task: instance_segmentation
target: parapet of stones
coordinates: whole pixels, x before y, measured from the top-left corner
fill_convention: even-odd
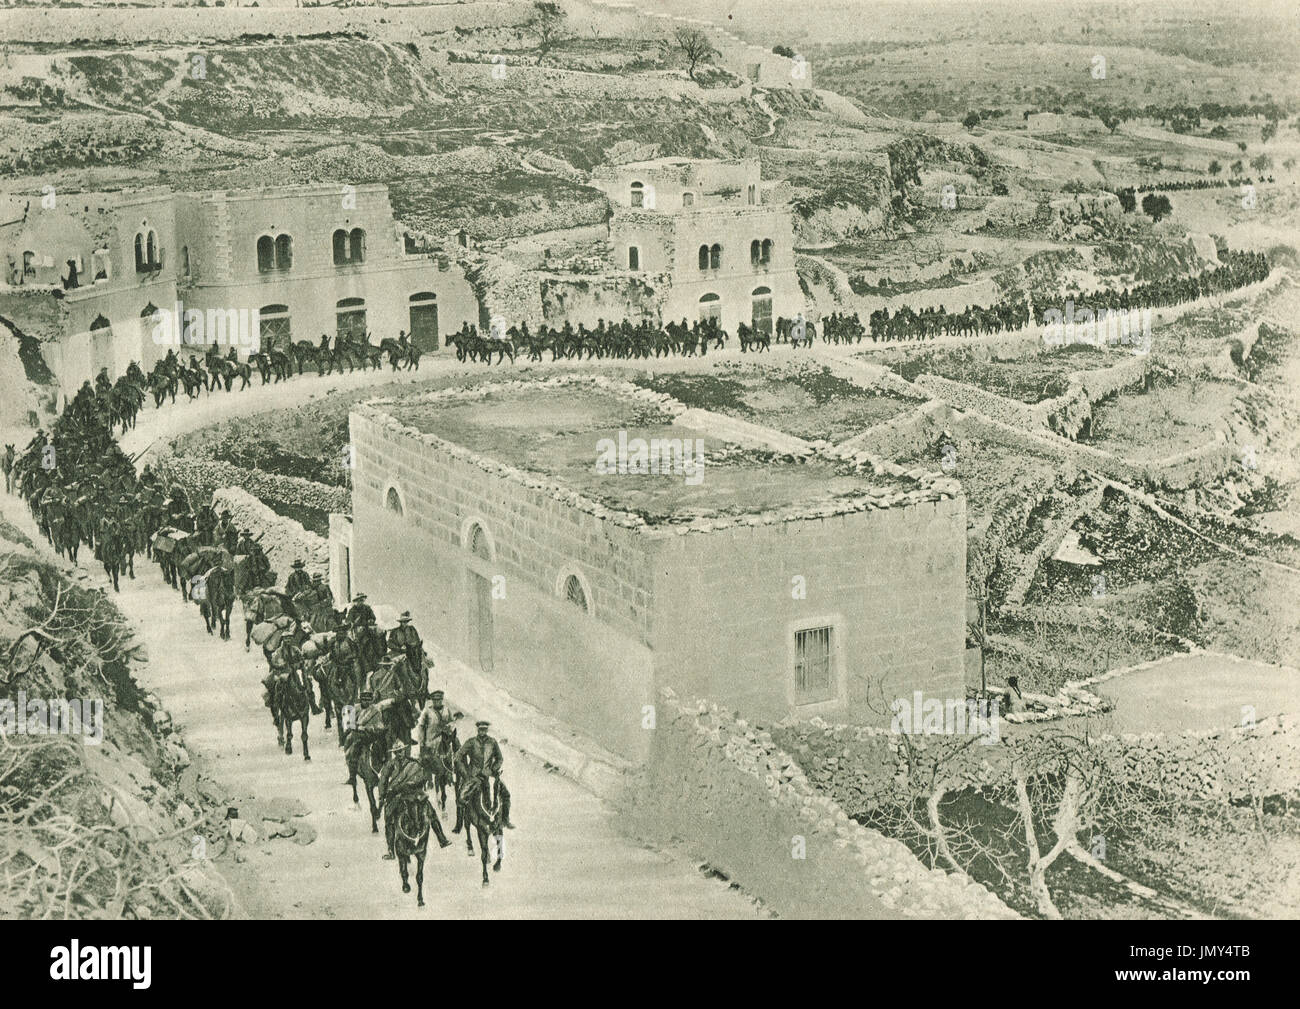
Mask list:
[[[519,483],[599,519],[652,536],[709,532],[741,526],[772,525],[867,511],[908,507],[962,496],[960,481],[937,472],[905,467],[863,451],[840,451],[827,442],[801,443],[808,448],[788,452],[768,451],[764,457],[776,462],[806,462],[817,458],[879,481],[864,494],[812,506],[793,506],[740,515],[671,518],[652,522],[638,514],[598,503],[557,481],[505,463],[399,421],[388,411],[396,405],[469,403],[496,394],[535,390],[583,387],[615,395],[624,402],[658,409],[676,421],[688,414],[698,422],[701,416],[717,417],[731,426],[733,420],[690,408],[670,396],[629,382],[600,375],[580,374],[537,380],[522,379],[438,390],[416,396],[379,398],[361,403],[352,410],[378,426],[472,464],[486,472]],[[781,432],[769,431],[772,443],[792,440]],[[728,440],[720,431],[719,440]]]

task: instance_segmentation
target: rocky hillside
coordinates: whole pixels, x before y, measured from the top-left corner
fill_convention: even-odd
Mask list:
[[[0,918],[225,918],[238,913],[238,906],[215,861],[225,848],[227,797],[201,774],[155,699],[141,693],[130,672],[138,656],[129,626],[103,594],[42,560],[32,543],[10,523],[0,522]],[[49,734],[49,709],[61,710],[54,723],[67,728]]]

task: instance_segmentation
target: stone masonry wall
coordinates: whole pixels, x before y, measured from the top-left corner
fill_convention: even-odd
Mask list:
[[[327,541],[305,529],[297,522],[280,516],[247,492],[237,487],[224,487],[216,490],[212,496],[212,503],[218,514],[224,509],[231,510],[233,523],[240,529],[247,528],[261,543],[281,586],[286,581],[294,560],[302,558],[310,575],[318,573],[329,578],[329,551]]]
[[[348,512],[351,505],[351,493],[345,488],[330,486],[301,478],[272,473],[219,461],[162,453],[153,465],[163,480],[180,484],[189,493],[205,500],[221,487],[239,487],[260,500],[330,512]]]
[[[516,577],[550,594],[561,570],[576,566],[591,585],[589,604],[595,617],[639,641],[648,638],[648,600],[652,582],[646,544],[634,532],[572,507],[538,487],[529,487],[470,459],[470,454],[443,443],[426,442],[383,414],[355,412],[351,416],[351,439],[356,451],[355,494],[382,504],[389,486],[395,486],[402,498],[405,520],[441,543],[461,547],[465,523],[472,517],[480,519],[495,545],[495,568],[509,580]]]
[[[903,844],[855,824],[832,798],[816,789],[790,757],[775,745],[771,735],[700,701],[695,706],[679,703],[671,691],[663,691],[658,701],[649,763],[629,796],[628,824],[638,834],[658,842],[675,841],[735,882],[784,918],[941,918],[1008,919],[1019,917],[979,883],[939,869],[927,870]]]
[[[1208,732],[1096,735],[1090,737],[1090,754],[1119,780],[1142,783],[1167,795],[1185,799],[1229,801],[1280,794],[1295,795],[1300,785],[1300,724],[1293,715],[1262,720],[1253,728],[1233,728]],[[900,777],[908,773],[902,734],[871,727],[832,724],[816,719],[806,722],[790,722],[774,727],[773,738],[793,756],[812,782],[856,816],[895,796]],[[1019,751],[1037,736],[1022,729],[1012,733],[1003,721],[1001,741],[988,746],[978,743],[956,752],[949,736],[910,735],[916,774],[928,781],[936,753],[945,755],[944,773],[954,791],[969,787],[1009,785],[1012,762]]]

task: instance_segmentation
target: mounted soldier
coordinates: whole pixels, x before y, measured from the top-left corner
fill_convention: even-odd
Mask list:
[[[447,847],[451,843],[443,831],[435,810],[425,794],[425,775],[423,767],[409,753],[409,743],[399,741],[392,746],[389,759],[381,770],[378,785],[378,800],[382,808],[385,822],[385,834],[388,850],[382,857],[386,860],[394,859],[394,831],[398,808],[403,801],[418,800],[428,805],[432,829],[441,847]]]
[[[232,520],[232,514],[229,509],[224,509],[221,514],[217,529],[217,542],[229,552],[233,554],[237,552],[235,548],[238,544],[239,534]]]
[[[476,723],[477,735],[470,738],[457,751],[455,759],[463,781],[461,801],[466,801],[480,790],[496,784],[496,801],[500,803],[502,825],[513,830],[515,825],[509,821],[510,794],[500,776],[503,765],[503,758],[498,742],[487,733],[491,723],[480,719]]]
[[[363,593],[358,593],[353,598],[347,614],[347,622],[354,626],[359,625],[363,626],[374,625],[376,618],[373,610],[366,602],[367,596]]]
[[[388,645],[390,649],[399,648],[404,653],[408,672],[416,686],[416,697],[421,704],[427,696],[427,672],[425,668],[422,640],[411,622],[410,611],[404,611],[399,618],[399,625],[388,633]]]
[[[299,558],[292,562],[292,570],[287,579],[285,587],[286,594],[293,598],[311,587],[311,580],[305,569],[305,562]]]

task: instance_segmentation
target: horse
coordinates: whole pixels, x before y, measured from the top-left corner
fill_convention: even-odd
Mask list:
[[[357,789],[357,776],[361,777],[367,797],[372,820],[372,833],[379,833],[378,823],[380,812],[375,795],[380,773],[384,763],[389,745],[387,734],[381,731],[368,731],[353,727],[347,734],[345,754],[354,805],[360,805]]]
[[[475,776],[461,785],[461,801],[465,818],[466,838],[472,855],[469,828],[473,827],[478,834],[482,867],[482,886],[489,886],[489,877],[487,871],[489,834],[497,840],[497,856],[493,866],[493,871],[499,871],[502,865],[503,843],[500,802],[494,798],[489,807],[485,796],[492,794],[491,783],[487,779]]]
[[[459,794],[459,785],[454,770],[454,758],[460,744],[457,732],[453,726],[440,735],[433,753],[433,771],[432,776],[433,788],[438,793],[440,809],[445,813],[447,802],[447,786],[451,785],[453,792],[453,799],[458,810],[460,805]]]
[[[200,595],[200,608],[208,633],[212,635],[214,626],[219,626],[220,636],[223,640],[230,640],[230,619],[236,594],[234,584],[234,572],[221,563],[209,569],[203,576],[204,591]]]
[[[320,686],[322,707],[325,714],[325,728],[329,728],[332,715],[337,725],[338,744],[341,748],[344,744],[344,709],[355,706],[358,700],[360,685],[352,669],[334,661],[330,653],[326,652],[316,661],[314,677]]]
[[[298,669],[286,669],[274,678],[270,693],[270,704],[273,719],[276,725],[278,743],[283,745],[285,754],[292,754],[292,731],[294,722],[301,722],[301,738],[304,761],[310,761],[308,741],[308,728],[314,698],[310,683]]]
[[[405,794],[394,800],[393,846],[401,880],[403,893],[409,893],[408,859],[413,855],[416,861],[417,906],[424,907],[423,888],[424,869],[432,820],[429,801],[423,790],[409,794]]]

